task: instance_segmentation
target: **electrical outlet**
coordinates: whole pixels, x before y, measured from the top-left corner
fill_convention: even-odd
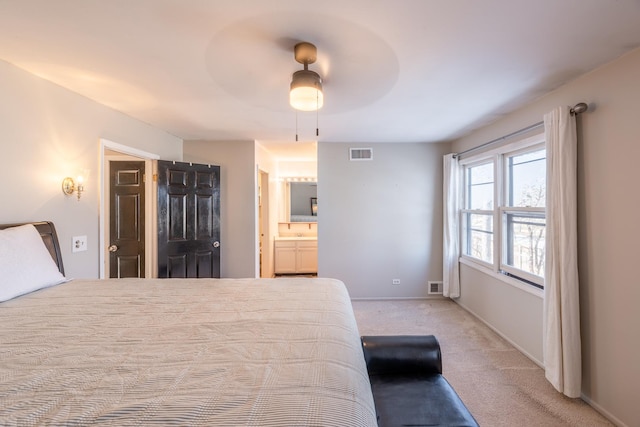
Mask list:
[[[85,235],[81,236],[76,236],[72,237],[72,252],[77,252],[86,251],[87,249],[87,237],[88,236]]]
[[[400,281],[401,283],[400,279],[393,279],[392,282],[393,285],[400,285]]]

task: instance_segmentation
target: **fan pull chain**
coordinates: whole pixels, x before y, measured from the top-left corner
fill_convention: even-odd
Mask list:
[[[295,141],[298,142],[299,140],[299,135],[298,131],[299,127],[298,122],[298,112],[296,109],[295,114]],[[316,108],[315,113],[316,111],[316,136],[319,136],[319,114],[318,112],[319,108]],[[316,92],[316,97],[317,107],[319,104],[319,96]]]

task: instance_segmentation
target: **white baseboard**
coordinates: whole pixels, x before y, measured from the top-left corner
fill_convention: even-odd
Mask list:
[[[456,300],[452,300],[457,304],[466,311],[472,315],[481,322],[488,327],[497,334],[518,350],[537,365],[543,369],[545,368],[543,362],[537,359],[524,349],[489,323],[486,321],[476,313],[463,304]]]
[[[351,300],[354,301],[382,301],[403,300],[441,300],[446,298],[440,295],[429,295],[431,296],[417,297],[352,297]]]
[[[488,327],[497,334],[508,342],[517,349],[524,355],[537,365],[544,370],[544,366],[543,362],[538,360],[491,325],[463,304],[455,300],[454,301],[458,305]],[[595,402],[587,396],[581,393],[581,399],[607,419],[618,427],[629,427]]]
[[[600,413],[600,414],[618,427],[630,427],[624,423],[602,407],[592,400],[587,396],[581,393],[581,399],[584,401],[595,410]]]

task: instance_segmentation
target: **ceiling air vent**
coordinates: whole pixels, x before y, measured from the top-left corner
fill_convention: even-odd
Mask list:
[[[357,161],[372,160],[373,154],[372,148],[349,148],[349,157],[350,161]]]

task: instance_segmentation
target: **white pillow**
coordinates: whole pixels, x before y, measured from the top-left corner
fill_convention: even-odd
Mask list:
[[[0,231],[0,302],[46,287],[55,285],[64,282],[65,278],[59,271],[39,233],[31,223],[23,226],[12,227]]]

